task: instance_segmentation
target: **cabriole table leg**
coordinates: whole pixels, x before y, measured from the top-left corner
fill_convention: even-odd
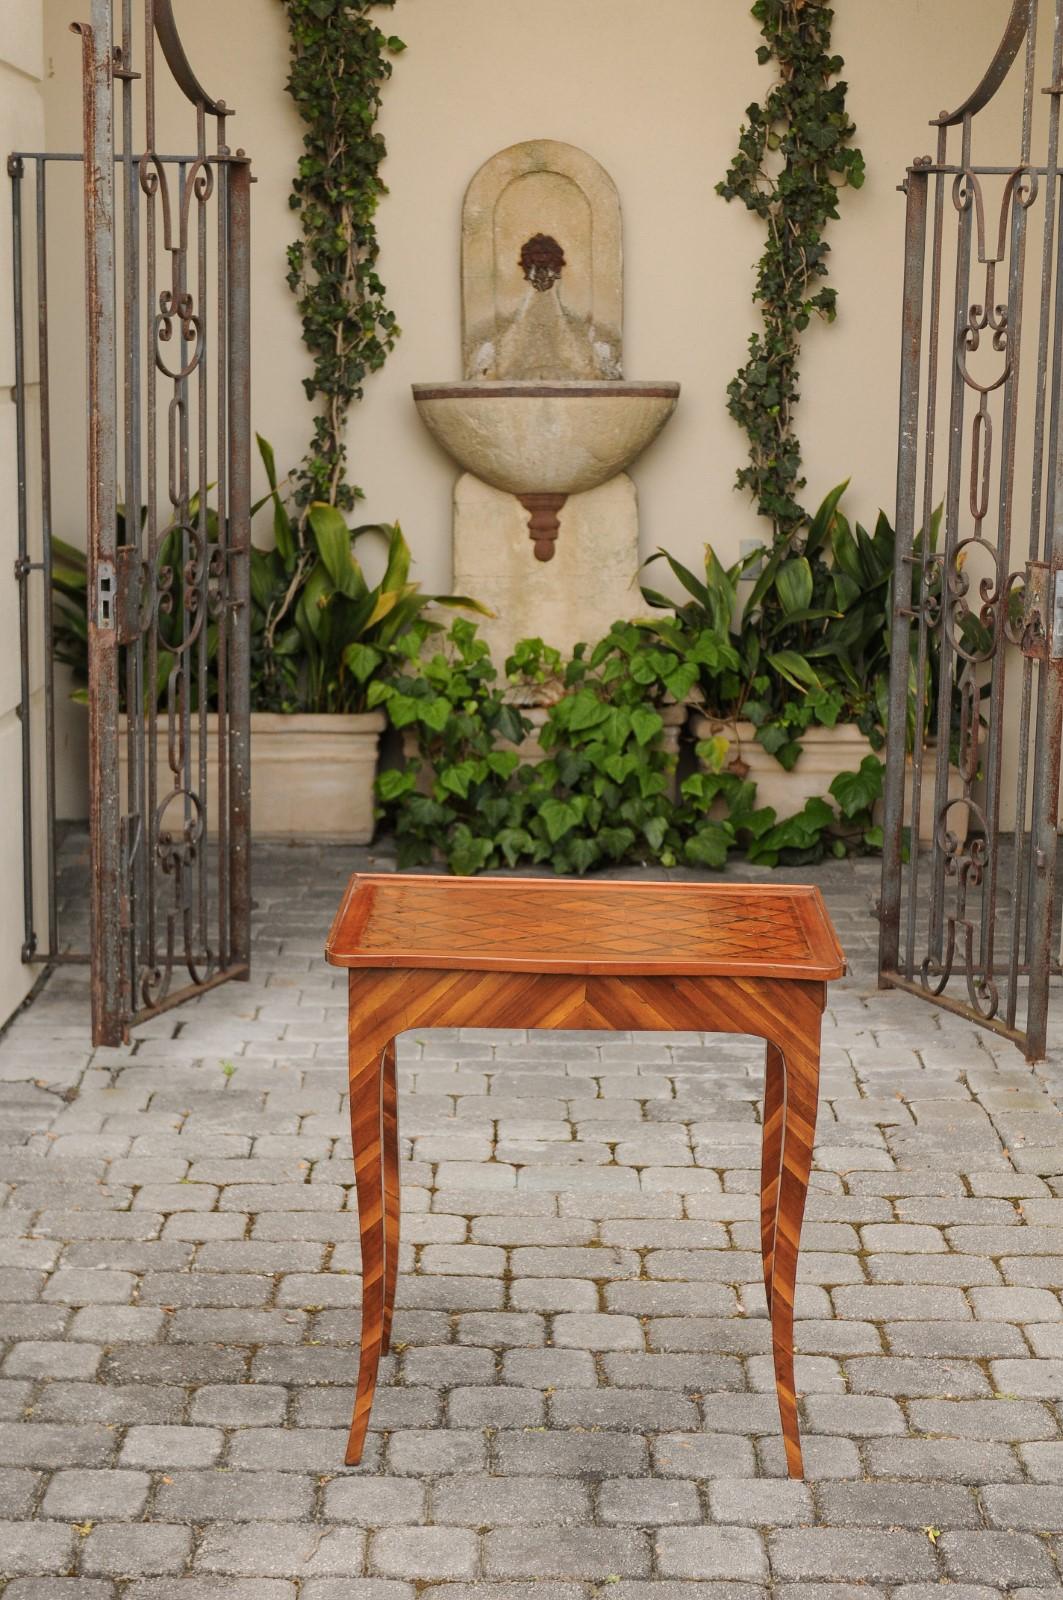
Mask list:
[[[387,1049],[368,1058],[352,1035],[349,1045],[350,1071],[350,1111],[361,1246],[362,1293],[359,1368],[354,1412],[345,1457],[346,1464],[355,1465],[360,1461],[371,1410],[383,1338],[387,1260],[384,1186],[383,1089]]]
[[[763,1115],[760,1208],[762,1259],[767,1308],[770,1318],[772,1306],[772,1283],[782,1152],[784,1105],[784,1070],[782,1054],[777,1045],[768,1042],[766,1048],[765,1079]]]
[[[799,1244],[812,1159],[818,1100],[819,1060],[819,1012],[813,1017],[795,1016],[793,1033],[783,1049],[784,1097],[781,1169],[771,1277],[770,1312],[775,1377],[788,1473],[793,1478],[803,1478],[803,1459],[800,1441],[794,1370],[794,1308]]]
[[[381,1354],[389,1352],[397,1282],[400,1235],[399,1137],[395,1043],[393,1039],[385,1049],[382,1064],[383,1181],[385,1216],[385,1256],[384,1301]]]

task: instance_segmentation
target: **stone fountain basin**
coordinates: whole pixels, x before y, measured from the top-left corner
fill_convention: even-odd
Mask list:
[[[493,487],[517,495],[572,495],[596,488],[627,469],[663,428],[676,406],[681,386],[675,382],[504,380],[477,380],[460,382],[413,385],[413,395],[421,418],[437,441],[461,467]]]

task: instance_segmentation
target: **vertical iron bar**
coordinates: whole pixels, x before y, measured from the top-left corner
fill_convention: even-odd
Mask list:
[[[130,76],[133,56],[132,0],[122,0],[122,63],[125,74],[121,81],[123,214],[124,458],[124,544],[135,548],[139,557],[141,538],[140,507],[139,222],[139,177],[134,155],[133,82]],[[126,965],[124,1003],[129,1014],[136,1010],[137,981],[141,956],[139,935],[142,915],[141,877],[143,870],[143,723],[153,721],[153,712],[143,704],[142,645],[138,630],[125,646],[125,678],[127,766],[125,883],[123,889],[126,928],[123,946]],[[130,563],[129,586],[122,598],[140,607],[139,564]],[[131,631],[132,617],[126,623]]]
[[[112,0],[91,0],[91,27],[83,33],[88,407],[88,518],[89,754],[92,988],[92,1032],[95,1045],[117,1045],[123,1036],[120,981],[119,916],[120,809],[117,772],[118,666],[115,620],[116,503],[117,499],[114,208],[114,142],[112,94],[113,42]]]
[[[216,745],[217,769],[216,834],[219,967],[226,971],[231,956],[229,889],[228,637],[229,633],[230,569],[229,539],[230,515],[227,448],[229,417],[228,394],[229,205],[230,201],[229,168],[224,116],[218,117],[217,210],[217,334],[216,343],[217,383],[218,575],[221,603],[217,624],[216,674],[217,688],[217,728]]]
[[[196,301],[201,324],[201,352],[197,370],[196,462],[198,505],[197,521],[201,544],[198,608],[202,622],[197,643],[197,789],[200,801],[202,836],[197,850],[198,958],[208,972],[212,961],[208,928],[208,883],[210,811],[207,778],[209,736],[208,732],[210,547],[208,505],[208,362],[211,352],[207,292],[207,270],[206,201],[196,195]],[[206,163],[205,114],[201,105],[197,109],[197,157]]]
[[[920,845],[928,663],[930,648],[931,619],[927,604],[936,561],[929,547],[933,508],[939,368],[945,178],[939,171],[934,180],[933,239],[929,297],[930,323],[927,341],[927,366],[922,507],[922,537],[918,570],[913,565],[911,575],[917,594],[917,629],[915,719],[912,732],[910,820],[910,845],[907,881],[906,934],[903,970],[909,981],[914,978],[916,929],[919,912]],[[944,165],[947,153],[947,128],[940,127],[937,140],[937,165]]]
[[[47,886],[48,954],[55,955],[58,945],[58,926],[56,864],[56,822],[55,677],[52,580],[52,531],[50,381],[48,322],[47,204],[45,159],[38,158],[36,164],[36,270],[38,302],[39,415],[41,472],[42,576],[44,595],[44,640],[43,687],[44,691],[46,812],[45,829]]]
[[[230,706],[230,933],[234,965],[250,963],[250,741],[249,714],[250,625],[250,166],[240,149],[229,171],[229,482],[230,504],[229,554],[230,566],[229,620]]]
[[[967,202],[959,213],[953,317],[951,330],[953,359],[950,403],[947,484],[945,507],[945,541],[943,553],[939,664],[938,721],[934,797],[934,833],[928,945],[931,962],[939,963],[943,952],[946,855],[936,834],[947,805],[954,662],[950,624],[949,575],[953,568],[959,535],[959,508],[963,457],[966,386],[960,366],[955,360],[955,343],[966,320],[969,299],[973,196],[968,193]],[[971,165],[971,117],[969,112],[963,117],[960,165],[965,172]]]
[[[910,601],[918,461],[918,424],[928,186],[926,173],[917,167],[909,170],[907,191],[901,368],[900,417],[890,687],[885,794],[884,842],[880,915],[880,973],[897,970],[899,952],[904,786],[909,666]]]
[[[18,585],[20,656],[20,693],[18,716],[21,724],[23,885],[24,936],[21,957],[27,963],[36,953],[37,939],[34,924],[34,878],[32,812],[32,768],[29,597],[30,566],[28,527],[26,443],[26,379],[25,375],[22,198],[24,167],[22,158],[14,155],[7,164],[12,184],[12,272],[14,328],[13,332],[16,415],[17,542],[16,574]]]
[[[990,722],[984,762],[986,803],[985,818],[989,843],[981,901],[979,969],[990,980],[993,975],[997,933],[1001,785],[1005,729],[1005,704],[1008,640],[1006,630],[1016,452],[1022,364],[1021,352],[1026,254],[1026,207],[1016,198],[1011,202],[1008,298],[1008,360],[1011,368],[1003,392],[994,587],[998,599],[991,622],[994,637],[990,679]],[[1024,137],[1024,160],[1029,158],[1028,140]],[[978,741],[981,728],[976,725],[971,736]],[[1012,944],[1018,932],[1017,924],[1013,931]]]
[[[1053,297],[1052,293],[1058,199],[1058,176],[1061,75],[1063,71],[1063,9],[1057,2],[1053,42],[1052,83],[1056,91],[1050,95],[1045,180],[1045,214],[1041,269],[1041,293],[1032,469],[1031,506],[1028,554],[1032,562],[1040,553],[1042,497],[1044,492],[1045,418]],[[1023,657],[1016,781],[1016,807],[1011,887],[1012,897],[1012,946],[1009,959],[1006,1016],[1008,1026],[1015,1026],[1018,1003],[1018,979],[1024,941],[1029,950],[1029,927],[1024,916],[1024,891],[1032,889],[1033,853],[1026,850],[1026,813],[1030,751],[1030,724],[1034,661],[1029,656]]]
[[[1052,394],[1048,449],[1048,502],[1043,555],[1049,566],[1049,649],[1038,670],[1030,840],[1028,907],[1026,927],[1026,954],[1029,973],[1026,1054],[1029,1061],[1042,1059],[1046,1049],[1049,978],[1054,910],[1061,738],[1063,734],[1063,660],[1054,659],[1051,616],[1055,582],[1063,564],[1063,454],[1059,432],[1063,410],[1063,234],[1058,238],[1055,260],[1056,312],[1052,335]]]
[[[144,827],[141,846],[145,863],[145,934],[142,962],[145,980],[142,990],[157,983],[159,940],[157,893],[159,693],[159,604],[158,379],[154,317],[157,303],[158,205],[156,198],[159,184],[165,180],[165,169],[156,160],[154,41],[152,0],[145,0],[144,25],[145,159],[140,168],[141,187],[146,195],[145,232],[144,336],[146,357],[145,386],[145,420],[146,462],[145,467],[146,523],[145,536],[151,604],[147,622],[145,673],[151,708],[143,738],[146,766]]]

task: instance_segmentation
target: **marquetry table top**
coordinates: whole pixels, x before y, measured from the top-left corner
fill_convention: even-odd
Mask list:
[[[512,877],[475,879],[410,875],[358,875],[353,875],[327,941],[326,956],[333,965],[352,967],[471,969],[593,975],[756,976],[817,980],[833,980],[845,972],[844,956],[818,888],[797,885],[548,880]]]

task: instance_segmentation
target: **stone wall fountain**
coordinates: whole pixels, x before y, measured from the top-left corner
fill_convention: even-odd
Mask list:
[[[645,613],[638,586],[638,513],[635,487],[625,471],[663,428],[678,401],[678,383],[626,381],[622,375],[622,250],[620,205],[614,182],[592,157],[570,145],[544,140],[515,145],[493,156],[474,177],[465,196],[462,225],[463,381],[413,385],[418,412],[437,441],[464,470],[454,493],[453,552],[456,590],[477,595],[497,613],[481,627],[499,666],[520,637],[539,636],[567,651],[578,640],[596,641],[614,620]]]

